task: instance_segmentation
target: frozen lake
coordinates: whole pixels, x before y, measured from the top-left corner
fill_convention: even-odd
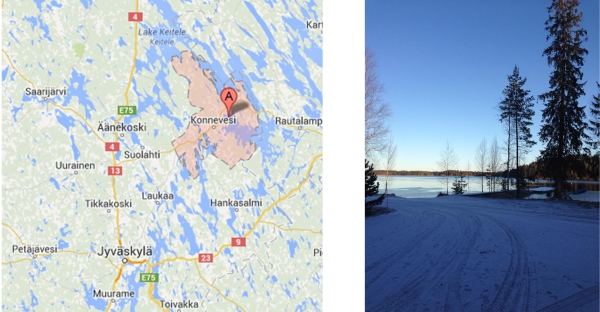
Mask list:
[[[428,176],[390,176],[388,183],[389,193],[393,193],[397,196],[408,198],[435,198],[439,192],[446,193],[446,184],[442,183],[440,177]],[[584,188],[588,191],[580,195],[572,195],[572,199],[591,201],[599,201],[600,195],[599,189],[600,185],[598,182],[578,181],[569,181],[574,189]],[[481,177],[476,177],[472,176],[464,179],[468,182],[466,193],[479,193],[483,191],[481,185],[482,181]],[[539,182],[530,184],[532,188],[553,186],[552,181],[538,180]],[[380,184],[379,191],[383,194],[385,187],[385,176],[378,176],[377,180]],[[534,194],[533,198],[542,199],[546,198],[545,194]],[[450,183],[449,187],[452,187],[451,183],[454,181],[454,176],[449,178]],[[486,191],[485,182],[485,177],[483,180],[484,186],[483,190]],[[451,195],[451,188],[449,192]]]

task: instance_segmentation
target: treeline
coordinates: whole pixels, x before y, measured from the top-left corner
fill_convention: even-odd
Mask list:
[[[388,170],[390,171],[382,170],[373,170],[377,176],[386,176],[386,174],[392,176],[453,176],[462,176],[460,175],[469,176],[484,176],[489,173],[484,172],[468,171],[470,172],[464,171],[455,170],[443,171],[417,171],[395,170]],[[498,172],[497,176],[501,176]]]
[[[579,156],[571,156],[569,160],[564,163],[570,164],[566,171],[566,176],[568,180],[599,181],[600,177],[599,175],[600,171],[599,165],[600,161],[598,154],[595,155],[583,154]],[[531,163],[524,165],[520,168],[522,176],[526,177],[531,180],[540,179],[552,179],[553,177],[545,172],[550,171],[546,169],[543,161],[538,160]],[[517,178],[517,170],[513,169],[510,173],[510,177]],[[502,175],[502,176],[506,176],[506,169]]]
[[[574,158],[566,163],[572,164],[567,171],[567,180],[600,181],[600,159],[597,155],[593,156],[588,154],[581,154],[583,155],[571,157]],[[377,176],[447,176],[484,176],[491,174],[488,172],[449,170],[448,172],[444,171],[422,171],[418,170],[414,171],[400,170],[373,170]],[[540,160],[519,166],[520,175],[517,175],[517,169],[513,167],[507,175],[507,170],[497,172],[494,176],[501,177],[516,178],[520,176],[530,180],[547,179],[552,181],[552,176],[548,175],[543,163]]]

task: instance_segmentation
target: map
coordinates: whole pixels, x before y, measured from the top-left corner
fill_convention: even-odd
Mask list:
[[[323,255],[322,182],[322,49],[323,27],[321,1],[258,0],[214,1],[178,0],[77,1],[37,0],[29,1],[2,1],[2,311],[319,311],[323,310],[322,286]]]

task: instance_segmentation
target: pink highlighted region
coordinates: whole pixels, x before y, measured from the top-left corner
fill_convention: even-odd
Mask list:
[[[232,116],[237,120],[237,124],[215,124],[213,129],[213,124],[195,124],[191,122],[183,135],[172,142],[179,159],[185,166],[192,177],[196,178],[198,174],[196,158],[199,154],[200,160],[204,158],[197,143],[208,149],[208,144],[214,147],[213,155],[224,162],[232,169],[241,160],[248,160],[256,150],[255,144],[251,142],[251,137],[257,134],[258,120],[257,112],[247,98],[247,94],[241,81],[233,81],[238,97],[232,109]],[[202,110],[193,115],[197,120],[204,118],[228,118],[226,109],[220,98],[220,90],[216,90],[214,78],[209,69],[202,69],[189,51],[183,51],[181,60],[177,57],[173,57],[171,61],[176,73],[188,79],[190,83],[188,95],[191,105]]]

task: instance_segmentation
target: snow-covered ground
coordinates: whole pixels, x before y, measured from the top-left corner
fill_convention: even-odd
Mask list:
[[[535,188],[530,188],[529,191],[550,191],[554,190],[554,187],[539,187]]]
[[[365,286],[367,311],[599,311],[599,210],[560,201],[536,200],[512,200],[477,198],[466,196],[444,196],[437,198],[417,199],[389,198],[389,206],[396,212],[366,218]]]

